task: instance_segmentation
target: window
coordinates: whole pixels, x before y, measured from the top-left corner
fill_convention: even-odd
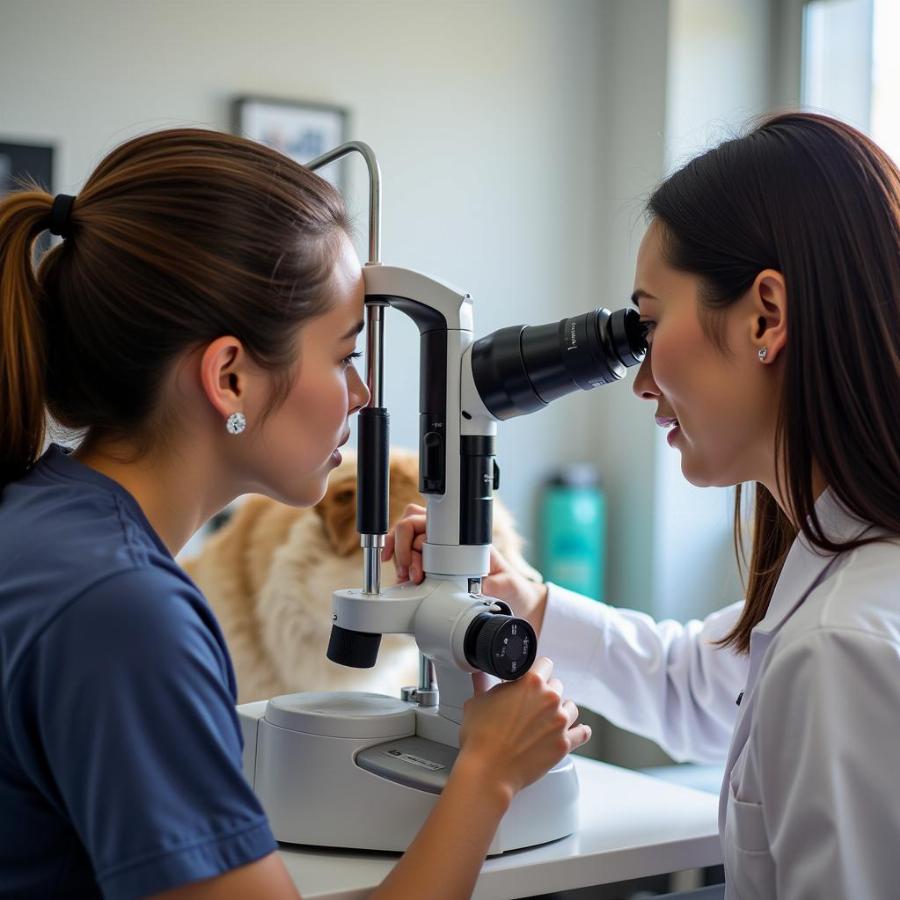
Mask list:
[[[804,6],[803,29],[803,61],[801,97],[804,108],[831,114],[868,132],[871,115],[872,21],[873,0],[812,0]]]
[[[895,162],[900,163],[900,91],[900,56],[897,52],[896,42],[900,32],[900,5],[894,0],[875,0],[874,9],[871,111],[871,134],[875,141],[891,155]]]
[[[870,134],[896,160],[900,161],[900,58],[896,51],[896,41],[900,33],[900,4],[895,0],[810,0],[805,4],[803,20],[802,103],[805,108],[829,113],[853,124]]]

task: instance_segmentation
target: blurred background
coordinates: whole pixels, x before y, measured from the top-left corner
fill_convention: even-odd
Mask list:
[[[894,156],[900,155],[900,68],[894,47],[900,35],[900,2],[891,0],[275,0],[0,0],[0,191],[23,169],[42,177],[54,192],[74,193],[106,152],[134,134],[181,124],[218,129],[265,129],[255,114],[323,116],[318,136],[306,134],[310,158],[331,128],[372,145],[383,170],[383,262],[422,270],[466,289],[475,299],[476,336],[510,324],[548,322],[601,305],[614,309],[628,304],[645,199],[662,177],[696,153],[742,131],[755,115],[792,106],[831,112],[869,132]],[[702,615],[741,597],[732,544],[732,491],[693,488],[680,477],[679,457],[653,422],[653,404],[638,402],[629,389],[633,371],[625,383],[562,399],[538,414],[509,421],[499,431],[500,494],[529,542],[528,557],[540,568],[555,563],[546,554],[585,552],[565,545],[540,551],[551,525],[546,484],[564,465],[589,463],[598,477],[603,504],[591,507],[589,530],[604,559],[595,593],[608,602],[682,620]],[[405,316],[388,315],[386,387],[394,444],[414,448],[417,442],[417,333]],[[592,753],[633,767],[664,761],[658,749],[609,728],[594,738]],[[355,158],[332,176],[343,184],[358,226],[357,246],[365,260],[367,188],[364,167]]]

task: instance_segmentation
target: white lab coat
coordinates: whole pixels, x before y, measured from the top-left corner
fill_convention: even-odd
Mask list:
[[[656,740],[676,759],[727,760],[719,816],[729,900],[883,900],[900,897],[900,536],[833,557],[821,556],[800,537],[792,546],[766,615],[752,632],[749,657],[716,648],[709,643],[730,630],[742,605],[731,605],[699,623],[654,622],[645,614],[615,609],[551,585],[538,652],[551,657],[568,695],[621,726]],[[843,541],[867,529],[826,492],[817,500],[816,511],[830,536]]]

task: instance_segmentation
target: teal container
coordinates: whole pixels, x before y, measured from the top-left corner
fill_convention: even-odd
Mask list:
[[[602,599],[605,572],[606,504],[596,469],[589,465],[572,465],[564,468],[545,485],[541,507],[541,570],[546,580],[596,599]]]

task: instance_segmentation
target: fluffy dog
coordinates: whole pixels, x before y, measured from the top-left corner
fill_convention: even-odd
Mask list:
[[[293,508],[258,495],[246,499],[227,523],[210,538],[199,555],[182,564],[210,602],[221,625],[234,664],[241,703],[297,691],[326,690],[363,690],[396,695],[401,686],[418,682],[418,651],[411,636],[385,634],[374,669],[353,669],[330,662],[325,655],[331,628],[331,596],[336,589],[361,585],[363,556],[356,527],[356,458],[350,452],[331,476],[325,497],[313,508]],[[418,490],[418,460],[414,454],[397,450],[391,452],[389,514],[392,527],[409,503],[425,504]],[[522,557],[523,541],[514,528],[510,513],[498,502],[494,502],[493,543],[512,565],[533,580],[541,577]],[[383,567],[383,584],[394,584],[396,576],[392,561]]]

